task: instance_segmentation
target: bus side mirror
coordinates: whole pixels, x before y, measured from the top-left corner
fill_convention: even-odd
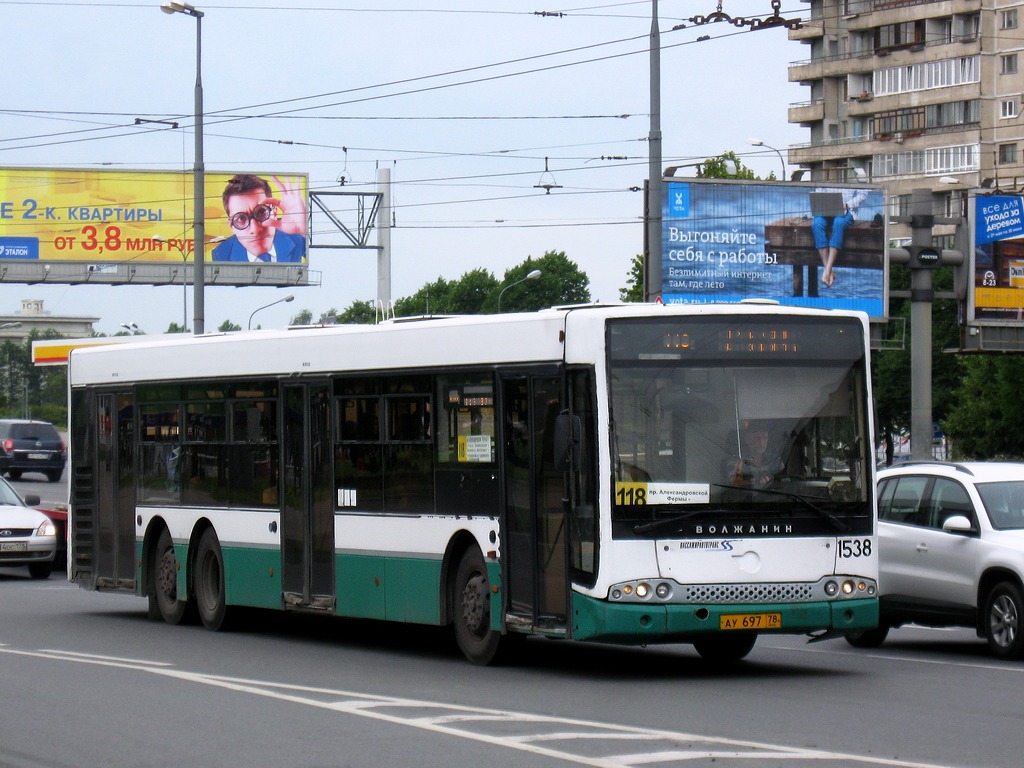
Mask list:
[[[553,462],[555,470],[568,471],[572,465],[578,465],[580,457],[581,425],[580,417],[576,415],[571,415],[566,411],[562,411],[556,418],[554,427],[553,444]]]

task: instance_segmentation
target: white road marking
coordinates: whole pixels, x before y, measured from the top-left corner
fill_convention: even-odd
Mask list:
[[[735,761],[835,761],[902,768],[954,768],[942,765],[734,739],[503,710],[483,708],[254,679],[228,677],[173,669],[170,663],[86,654],[62,650],[44,649],[35,651],[19,650],[0,643],[0,654],[14,655],[139,671],[184,681],[424,730],[597,768],[615,768],[694,760]],[[596,756],[570,750],[567,746],[613,744],[628,740],[650,742],[648,752]],[[484,733],[483,726],[490,723],[523,726],[524,734],[497,734]],[[541,742],[567,744],[563,749],[541,746]],[[481,725],[476,731],[457,726]],[[411,709],[414,713],[400,714]]]

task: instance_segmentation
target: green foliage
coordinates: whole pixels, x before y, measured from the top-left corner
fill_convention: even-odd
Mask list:
[[[734,151],[727,151],[718,156],[710,158],[697,167],[696,178],[744,179],[753,180],[758,178],[750,168],[744,166]],[[735,164],[736,174],[731,174],[727,169],[727,160]],[[773,172],[769,178],[774,178]]]
[[[619,297],[621,301],[631,303],[643,302],[645,297],[645,292],[644,263],[643,254],[637,254],[631,261],[626,287],[619,290]]]
[[[241,331],[242,329],[240,325],[234,323],[229,320],[225,320],[218,328],[218,332],[228,332]]]
[[[169,334],[178,333],[191,333],[191,330],[184,326],[180,325],[175,322],[171,322],[168,327],[165,333]],[[122,335],[120,334],[114,334],[117,335]]]
[[[450,281],[440,277],[424,286],[411,296],[399,298],[394,303],[395,317],[406,317],[428,315],[468,315],[498,312],[499,297],[501,312],[530,311],[551,306],[590,303],[589,278],[562,252],[549,251],[538,259],[529,258],[506,271],[501,282],[488,270],[480,268],[464,273],[459,279]],[[356,301],[336,317],[340,323],[374,323],[379,318],[372,302]],[[523,280],[534,270],[541,270],[541,275],[537,279]]]
[[[902,350],[876,352],[872,357],[872,379],[878,418],[880,437],[908,433],[911,426],[911,352],[913,341],[910,325],[910,302],[905,299],[894,299],[890,301],[889,317],[904,319],[908,342]],[[947,351],[959,347],[959,316],[956,302],[949,300],[938,300],[932,305],[932,412],[934,420],[943,423],[959,401],[962,375],[962,356]],[[889,282],[891,290],[907,290],[910,286],[910,270],[905,266],[891,265]],[[937,291],[952,290],[953,274],[952,268],[943,268],[933,272],[933,286]],[[892,445],[887,445],[888,461],[892,459]]]
[[[484,305],[484,312],[498,312],[500,295],[500,312],[534,311],[553,306],[590,303],[589,278],[562,252],[548,251],[539,259],[528,258],[520,264],[506,271],[501,287],[492,294]],[[524,280],[529,273],[538,269],[542,272],[537,279]]]
[[[955,453],[960,458],[993,459],[1024,459],[1024,432],[1021,428],[1019,413],[1016,405],[1024,394],[1024,357],[1017,355],[975,355],[963,360],[963,374],[956,404],[942,423],[945,432],[951,438]]]
[[[341,313],[336,314],[335,319],[337,323],[352,324],[373,324],[376,320],[376,311],[374,305],[369,301],[356,301]]]
[[[0,345],[0,416],[11,418],[35,418],[61,425],[67,423],[67,374],[65,366],[36,366],[32,364],[32,342],[38,340],[64,338],[60,333],[32,331],[24,343],[18,344],[9,340]]]
[[[297,326],[302,326],[311,325],[313,316],[311,311],[307,309],[304,309],[293,317],[290,324]]]

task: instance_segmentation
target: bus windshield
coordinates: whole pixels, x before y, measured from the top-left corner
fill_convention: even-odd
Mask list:
[[[617,537],[800,536],[871,532],[867,388],[862,325],[852,317],[814,318],[779,314],[740,318],[715,315],[664,320],[654,319],[612,321],[609,326],[612,456],[614,464],[613,535]]]

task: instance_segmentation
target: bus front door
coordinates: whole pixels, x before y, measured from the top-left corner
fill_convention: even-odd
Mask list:
[[[335,604],[334,558],[334,513],[331,475],[333,463],[331,444],[331,389],[329,383],[285,384],[281,449],[281,477],[282,505],[281,509],[282,595],[285,608],[333,611]]]
[[[562,409],[562,377],[550,375],[509,375],[502,377],[502,399],[504,440],[505,568],[503,575],[508,595],[506,623],[511,627],[559,632],[565,630],[567,615],[567,585],[565,511],[563,503],[565,473],[554,466],[552,446],[555,419]]]

